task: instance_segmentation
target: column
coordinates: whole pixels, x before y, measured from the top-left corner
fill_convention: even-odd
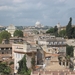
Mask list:
[[[63,66],[63,62],[61,60],[61,66]]]
[[[68,62],[68,64],[67,68],[69,68],[70,64],[70,62]]]
[[[65,68],[66,66],[66,60],[65,62]]]

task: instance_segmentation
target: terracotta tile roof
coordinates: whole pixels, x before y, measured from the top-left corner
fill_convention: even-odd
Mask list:
[[[19,39],[24,39],[21,37],[11,37],[10,40]]]
[[[45,74],[50,74],[52,72],[50,71],[45,71]]]
[[[35,71],[31,73],[33,74],[32,75],[36,74],[36,75],[40,74],[41,75],[75,75],[75,72],[68,71],[70,72],[66,71],[68,72],[64,71]]]
[[[0,54],[0,58],[11,58],[12,56],[12,54]]]
[[[1,59],[0,57],[0,61],[3,61],[2,57]]]
[[[12,44],[0,44],[0,48],[8,47],[12,47]]]
[[[50,42],[65,42],[67,40],[60,38],[51,38],[46,41]]]
[[[33,74],[38,74],[38,71],[34,71]]]
[[[35,52],[36,54],[36,51],[24,52],[22,51],[13,51],[16,53],[20,53],[24,54],[27,53],[31,53],[32,55],[32,52]]]
[[[41,67],[37,65],[36,64],[35,69],[39,69]]]
[[[59,54],[55,54],[49,53],[45,53],[45,57],[54,56],[59,56]]]

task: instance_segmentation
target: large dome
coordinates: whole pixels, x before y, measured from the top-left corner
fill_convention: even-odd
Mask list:
[[[40,25],[41,24],[38,20],[35,24],[36,25]]]
[[[39,28],[44,27],[38,20],[35,24],[35,27]]]
[[[7,28],[7,30],[15,30],[17,28],[15,26],[11,24],[11,26],[10,24]]]

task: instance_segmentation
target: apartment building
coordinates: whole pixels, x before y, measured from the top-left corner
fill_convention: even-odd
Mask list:
[[[25,54],[26,56],[27,63],[26,61],[27,65],[28,66],[26,67],[31,68],[31,59],[33,55],[32,56],[33,51],[35,54],[35,58],[37,63],[37,59],[36,52],[37,52],[36,47],[35,45],[32,45],[26,42],[23,44],[12,44],[12,59],[14,59],[14,73],[18,73],[17,72],[19,66],[18,61],[20,61],[23,57]]]
[[[0,44],[0,61],[3,62],[1,61],[6,61],[7,59],[7,63],[9,59],[10,61],[12,57],[12,45],[10,44]]]
[[[0,54],[12,54],[12,45],[10,44],[0,44]]]
[[[63,38],[56,37],[48,35],[47,36],[45,35],[43,36],[39,36],[38,40],[37,40],[39,45],[44,49],[47,51],[51,51],[50,50],[51,47],[54,51],[58,51],[58,53],[60,53],[62,55],[66,55],[66,40]]]

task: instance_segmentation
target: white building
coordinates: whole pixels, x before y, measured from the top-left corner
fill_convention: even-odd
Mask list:
[[[35,27],[39,28],[44,27],[38,20],[35,24]]]
[[[46,35],[46,36],[40,36],[39,39],[37,40],[39,45],[41,45],[46,51],[48,50],[50,51],[50,49],[49,48],[53,48],[54,51],[58,51],[58,53],[62,54],[62,55],[66,55],[66,40],[62,38],[57,38],[53,36],[50,37],[50,36],[48,36]],[[46,47],[44,48],[44,47]],[[46,48],[46,49],[45,48]]]
[[[36,46],[33,46],[26,42],[23,44],[13,44],[12,47],[12,59],[14,59],[14,73],[17,73],[19,66],[18,62],[22,59],[25,54],[26,54],[26,62],[27,60],[26,64],[27,62],[27,67],[30,68],[31,68],[31,64],[32,52],[36,53],[37,49],[36,51]],[[37,58],[37,56],[34,57]]]
[[[12,25],[10,25],[6,28],[6,32],[7,30],[11,35],[13,37],[14,32],[16,29],[16,27],[15,26],[11,24]]]

